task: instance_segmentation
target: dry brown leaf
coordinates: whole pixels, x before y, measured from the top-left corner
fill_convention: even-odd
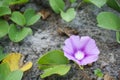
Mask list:
[[[39,14],[43,17],[41,18],[45,20],[46,19],[50,16],[50,12],[47,10],[44,9],[42,10],[37,14]]]
[[[105,74],[104,76],[104,80],[114,80],[114,78],[108,74]]]
[[[3,59],[2,63],[8,63],[8,64],[10,67],[11,71],[18,70],[19,69],[23,71],[25,71],[29,70],[32,66],[32,62],[28,62],[24,64],[23,63],[24,58],[23,60],[24,56],[22,54],[18,53],[11,53],[4,58],[6,59]]]
[[[71,36],[72,35],[77,35],[78,33],[78,31],[74,29],[70,28],[72,27],[68,27],[60,28],[60,26],[57,30],[58,34],[63,35]]]

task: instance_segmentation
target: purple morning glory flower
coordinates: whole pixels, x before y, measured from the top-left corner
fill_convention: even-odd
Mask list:
[[[64,56],[66,56],[69,60],[73,60],[75,62],[79,65],[86,65],[93,62],[97,61],[98,57],[98,56],[100,52],[97,46],[96,45],[95,40],[91,38],[88,36],[84,36],[80,38],[79,36],[72,35],[71,37],[65,40],[65,44],[63,48],[64,52]]]

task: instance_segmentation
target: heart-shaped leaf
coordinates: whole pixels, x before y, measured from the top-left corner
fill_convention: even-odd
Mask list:
[[[113,30],[117,30],[115,31],[120,30],[120,20],[119,16],[116,15],[110,12],[101,12],[97,17],[98,26],[106,29]]]
[[[28,20],[26,26],[30,26],[37,22],[40,18],[40,15],[36,14],[36,15],[30,17],[32,18]]]
[[[63,52],[59,50],[55,50],[48,52],[40,58],[39,58],[38,62],[40,69],[42,69],[43,70],[52,66],[55,65],[68,64],[69,62],[67,58],[65,57]]]
[[[5,80],[9,73],[10,73],[10,69],[8,64],[7,63],[3,63],[1,64],[0,65],[0,79]],[[9,79],[8,78],[8,80],[9,80]]]
[[[71,8],[69,9],[65,12],[62,11],[61,14],[62,19],[63,19],[68,22],[69,22],[75,18],[76,13],[74,9],[75,8]]]
[[[7,22],[4,20],[0,20],[0,38],[4,36],[8,33],[9,29],[9,26],[8,22]]]
[[[70,65],[68,65],[69,61],[66,57],[65,57],[63,52],[59,50],[55,50],[48,52],[40,58],[39,59],[38,61],[39,67],[41,70],[44,70],[44,73],[40,76],[43,78],[49,76],[53,74],[57,74],[62,75],[66,74],[70,69]]]
[[[0,8],[0,16],[2,16],[6,15],[11,14],[11,11],[9,7],[3,6],[1,7]]]
[[[44,72],[41,76],[41,78],[44,78],[49,76],[53,74],[65,75],[70,69],[71,66],[69,65],[56,65],[58,66],[54,66],[50,68],[44,70]]]
[[[65,4],[63,0],[49,0],[50,5],[55,12],[56,13],[60,13],[60,11],[64,11]]]
[[[17,27],[13,24],[12,24],[9,31],[9,36],[10,40],[12,40],[14,42],[18,42],[22,40],[28,35],[32,33],[32,32],[31,28],[27,28],[25,27],[21,29],[17,29]]]
[[[24,13],[24,14],[26,21],[26,26],[28,26],[32,25],[40,19],[40,15],[36,14],[34,10],[32,9],[27,9]]]
[[[21,80],[23,75],[23,72],[20,70],[15,70],[17,71],[12,71],[6,78],[5,80]]]
[[[24,15],[19,12],[16,11],[12,13],[11,20],[17,24],[21,26],[24,26],[26,23],[25,17],[23,16]]]
[[[30,8],[28,9],[26,9],[23,15],[25,16],[26,21],[30,20],[32,16],[36,15],[35,14],[35,10],[34,10]]]
[[[106,0],[84,0],[84,2],[92,3],[98,7],[100,8],[108,1]]]

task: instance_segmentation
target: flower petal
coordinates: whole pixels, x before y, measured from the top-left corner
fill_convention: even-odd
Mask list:
[[[73,50],[72,52],[68,47],[64,46],[63,49],[64,52],[69,54],[72,55],[73,54]]]
[[[80,65],[86,65],[93,62],[97,61],[98,57],[98,55],[93,55],[85,57],[83,60],[82,59],[80,63],[82,64]]]
[[[64,48],[68,50],[68,48],[70,52],[71,50],[71,53],[74,53],[74,48],[70,39],[71,38],[69,38],[65,40],[65,44]]]
[[[80,49],[84,49],[84,48],[88,42],[91,38],[88,36],[84,36],[80,38]]]
[[[80,46],[80,37],[78,36],[73,35],[70,37],[73,47],[74,45],[74,49],[75,49],[79,50]]]
[[[99,54],[100,52],[97,46],[96,45],[95,40],[91,39],[90,39],[86,45],[84,49],[84,52],[89,55],[90,53],[90,55],[93,54]]]

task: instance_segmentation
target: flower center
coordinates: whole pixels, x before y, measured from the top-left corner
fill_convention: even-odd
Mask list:
[[[78,60],[80,60],[84,58],[85,54],[83,52],[79,51],[78,50],[75,54],[75,58]]]

